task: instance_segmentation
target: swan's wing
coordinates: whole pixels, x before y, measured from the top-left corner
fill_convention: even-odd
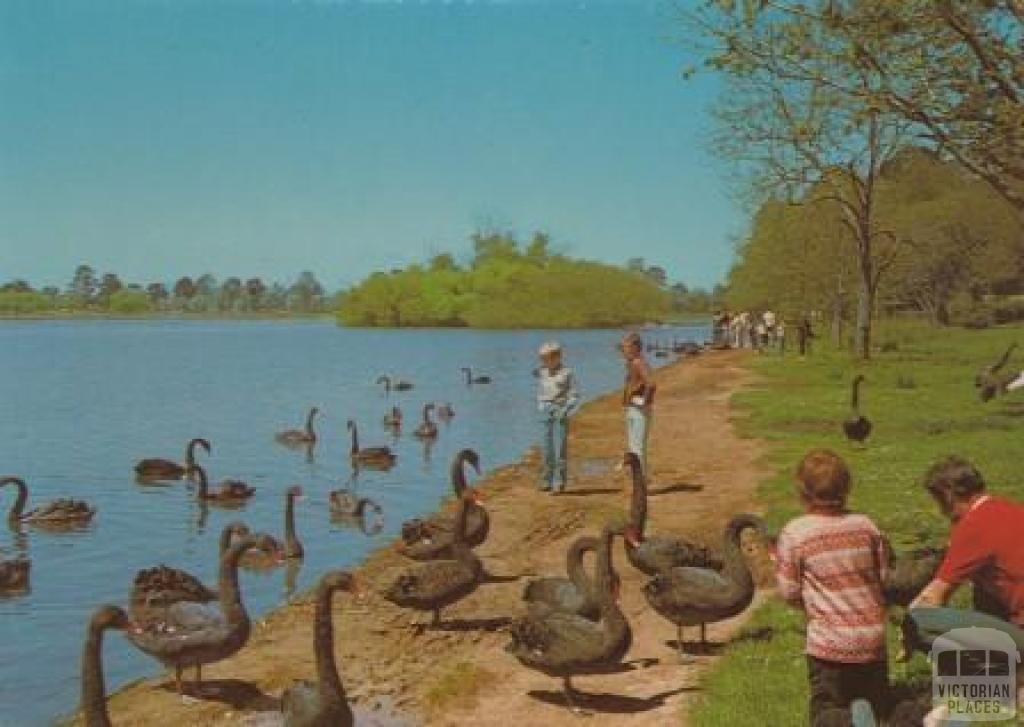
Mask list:
[[[168,632],[183,635],[220,628],[226,625],[226,621],[218,606],[189,602],[179,602],[170,606],[167,610],[164,622],[165,628]]]
[[[604,653],[605,639],[603,624],[570,614],[553,613],[540,618],[528,616],[514,621],[510,628],[512,639],[509,650],[525,661],[553,666],[559,666],[587,662],[601,657]]]
[[[713,590],[730,587],[730,581],[724,577],[718,572],[711,569],[692,567],[673,568],[668,574],[669,582],[674,586],[706,590]]]

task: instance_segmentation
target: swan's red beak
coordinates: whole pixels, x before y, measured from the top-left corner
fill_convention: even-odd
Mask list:
[[[353,577],[351,588],[351,592],[356,602],[360,604],[364,603],[369,598],[370,592],[365,586]]]
[[[479,489],[473,488],[470,493],[470,497],[474,503],[479,504],[485,502],[485,497]]]
[[[636,529],[632,527],[628,527],[624,532],[623,536],[625,541],[632,547],[638,547],[642,542]]]

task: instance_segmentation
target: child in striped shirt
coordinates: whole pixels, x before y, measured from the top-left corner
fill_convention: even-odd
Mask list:
[[[777,580],[780,593],[787,602],[805,611],[807,622],[806,651],[810,683],[810,725],[835,724],[837,714],[849,714],[851,701],[867,698],[877,713],[884,710],[888,687],[885,609],[882,587],[888,567],[885,537],[868,517],[845,509],[852,479],[842,458],[828,450],[813,450],[804,457],[797,470],[797,490],[806,513],[788,523],[779,535],[776,553]]]

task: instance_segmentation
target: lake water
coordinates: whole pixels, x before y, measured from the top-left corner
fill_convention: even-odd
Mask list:
[[[307,554],[294,586],[307,589],[326,568],[349,566],[394,537],[404,519],[432,511],[447,491],[451,455],[467,445],[479,451],[485,470],[517,460],[534,439],[533,370],[537,345],[552,336],[562,341],[587,399],[619,385],[622,365],[613,348],[619,334],[613,331],[522,332],[350,330],[325,322],[8,322],[0,324],[0,473],[21,475],[31,488],[29,505],[65,495],[89,500],[99,513],[86,531],[58,534],[39,530],[7,531],[0,538],[3,555],[28,554],[32,560],[31,592],[0,599],[0,725],[45,725],[74,709],[79,694],[78,663],[85,622],[95,605],[107,602],[125,605],[135,570],[162,563],[184,568],[210,583],[216,582],[216,542],[223,524],[240,518],[254,529],[281,535],[283,491],[294,482],[304,486],[307,498],[297,506],[297,527]],[[242,510],[199,509],[182,482],[163,487],[137,485],[132,464],[144,456],[181,460],[185,441],[198,435],[211,440],[213,456],[198,455],[214,483],[225,476],[243,478],[257,487],[257,494]],[[384,528],[375,535],[330,523],[326,494],[349,480],[347,418],[360,421],[362,445],[392,444],[399,456],[391,472],[361,472],[356,487],[384,507]],[[410,433],[425,401],[450,401],[457,414],[430,451],[407,434],[393,441],[381,421],[392,402],[403,406]],[[161,667],[115,634],[105,641],[105,663],[108,691],[131,678],[160,673]],[[251,614],[263,613],[287,599],[284,569],[265,574],[242,573],[242,590]],[[301,426],[312,404],[324,410],[314,459],[279,446],[272,437],[277,430]],[[374,381],[381,372],[412,381],[415,389],[386,396]],[[658,330],[658,339],[705,340],[707,327]],[[463,365],[493,377],[494,384],[467,387],[458,369]],[[15,490],[0,489],[0,509],[13,504]]]

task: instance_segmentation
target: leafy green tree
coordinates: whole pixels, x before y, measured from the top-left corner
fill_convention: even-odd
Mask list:
[[[235,310],[239,303],[242,295],[243,287],[240,278],[232,276],[225,279],[220,288],[219,309],[223,311],[231,311]]]
[[[15,279],[0,286],[0,292],[31,292],[34,290],[29,283],[23,279]]]
[[[258,310],[262,307],[265,294],[267,289],[265,284],[260,277],[254,277],[248,279],[245,284],[245,288],[249,307],[253,310]]]
[[[289,290],[289,294],[298,310],[305,312],[310,312],[319,308],[324,292],[323,287],[311,271],[303,271]]]
[[[190,276],[183,276],[176,281],[173,287],[174,297],[179,301],[186,303],[192,299],[197,294],[196,285]]]
[[[68,290],[69,294],[75,301],[78,305],[85,306],[92,302],[97,290],[97,283],[95,270],[90,266],[86,264],[81,264],[76,269]]]
[[[165,284],[161,282],[154,282],[147,285],[146,290],[148,296],[150,300],[151,306],[155,309],[159,309],[165,305],[170,296]]]
[[[103,275],[99,283],[98,300],[101,305],[105,306],[109,305],[109,302],[112,295],[123,289],[124,286],[120,278],[116,273],[108,272]]]

